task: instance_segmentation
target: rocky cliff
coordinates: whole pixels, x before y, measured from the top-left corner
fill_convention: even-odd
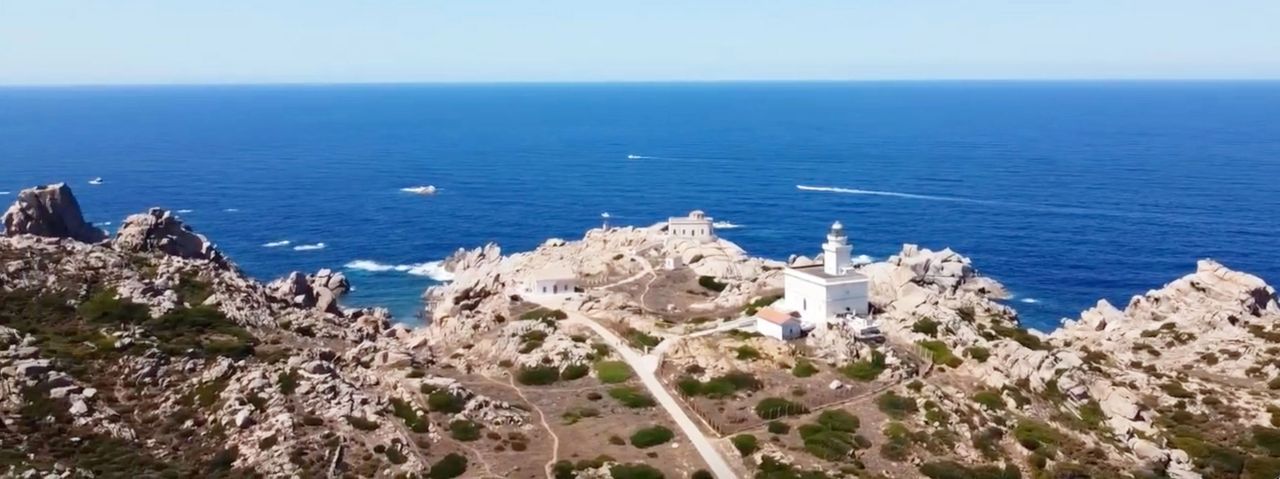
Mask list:
[[[466,451],[446,445],[448,424],[460,421],[518,430],[526,424],[528,413],[471,391],[453,378],[424,372],[437,361],[427,352],[406,346],[407,328],[392,325],[383,309],[340,309],[334,300],[350,287],[340,274],[324,271],[314,275],[295,274],[268,287],[242,275],[216,247],[168,211],[157,209],[128,218],[112,240],[89,230],[68,187],[58,185],[24,191],[5,215],[6,233],[0,240],[0,477],[209,477],[263,475],[274,477],[363,476],[428,473],[452,450],[460,452],[439,470],[455,469]],[[447,412],[431,412],[424,399],[429,391],[448,403]]]

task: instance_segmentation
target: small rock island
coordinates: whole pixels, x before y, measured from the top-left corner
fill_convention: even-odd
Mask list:
[[[576,240],[549,239],[533,251],[505,254],[497,244],[459,250],[443,262],[454,279],[426,290],[425,324],[398,323],[385,309],[343,307],[342,296],[353,287],[341,271],[295,272],[265,284],[246,275],[210,241],[172,212],[157,208],[128,217],[112,236],[85,221],[70,187],[60,184],[23,190],[5,213],[0,250],[0,477],[146,477],[837,478],[1274,478],[1280,475],[1280,309],[1274,289],[1258,278],[1203,259],[1194,272],[1117,307],[1104,300],[1049,334],[1022,328],[1002,286],[957,252],[907,245],[883,262],[857,262],[851,257],[857,230],[835,223],[788,261],[757,258],[715,234],[713,222],[701,210],[646,227],[603,226]]]

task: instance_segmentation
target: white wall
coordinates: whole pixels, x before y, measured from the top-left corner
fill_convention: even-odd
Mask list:
[[[759,333],[765,336],[777,339],[786,340],[799,337],[801,331],[799,325],[793,322],[781,325],[771,322],[761,318],[756,318],[756,326]]]
[[[572,293],[577,285],[576,281],[564,279],[558,280],[531,280],[526,283],[526,292],[536,294],[561,294]]]
[[[867,281],[840,284],[829,287],[819,283],[810,282],[792,275],[786,275],[784,280],[786,308],[798,312],[806,322],[817,323],[824,323],[836,314],[843,313],[848,308],[858,315],[869,314]]]

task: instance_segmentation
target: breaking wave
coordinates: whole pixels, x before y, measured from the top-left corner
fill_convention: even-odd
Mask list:
[[[718,221],[714,222],[712,226],[716,229],[735,229],[743,227],[743,225],[736,224],[726,221]]]
[[[797,185],[796,188],[803,191],[826,192],[848,194],[882,196],[911,199],[975,203],[984,204],[995,204],[998,202],[966,198],[917,194],[885,191],[819,186],[815,186]]]
[[[320,243],[298,245],[293,247],[293,250],[298,251],[306,251],[321,250],[325,248],[326,244],[322,242],[318,242]]]
[[[179,209],[175,211],[176,213],[183,214],[191,213],[195,210],[189,209]]]
[[[851,262],[854,264],[869,264],[874,262],[874,258],[868,255],[862,254],[863,255],[858,255],[851,258]]]
[[[285,246],[291,244],[291,240],[281,240],[279,241],[274,241],[262,244],[262,246],[268,248],[273,248]]]
[[[387,272],[392,271],[405,273],[416,276],[427,277],[437,281],[449,281],[453,279],[453,274],[445,270],[440,261],[411,264],[391,265],[363,259],[349,262],[343,266],[349,269],[373,272]]]
[[[1028,304],[1037,304],[1040,302],[1038,299],[1027,297],[1028,298],[1024,298],[1020,299],[1020,302]]]
[[[222,211],[226,212],[231,213],[239,212],[240,210],[236,208],[227,208]]]
[[[7,195],[11,194],[10,191],[0,191],[0,195]]]

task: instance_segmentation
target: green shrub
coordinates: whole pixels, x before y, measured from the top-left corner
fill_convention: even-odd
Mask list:
[[[461,476],[466,472],[468,463],[466,457],[456,453],[450,453],[432,465],[428,473],[428,478],[433,479],[453,479]]]
[[[661,339],[641,331],[634,329],[628,329],[624,334],[625,338],[632,347],[638,349],[652,348],[661,343]]]
[[[560,378],[563,380],[575,380],[586,376],[589,374],[590,370],[589,366],[582,364],[567,365],[560,373]]]
[[[631,435],[630,439],[630,443],[637,448],[647,448],[662,444],[667,442],[674,438],[674,433],[669,429],[659,425],[654,426],[638,430]]]
[[[540,307],[525,313],[520,316],[520,320],[538,320],[542,319],[561,320],[565,319],[569,316],[563,311],[559,310],[552,310]]]
[[[1022,418],[1018,422],[1013,432],[1018,443],[1028,450],[1041,452],[1048,456],[1053,456],[1055,447],[1061,443],[1061,434],[1055,429],[1046,423],[1028,418]]]
[[[935,461],[922,464],[918,467],[921,474],[930,479],[1021,479],[1021,472],[1013,464],[1006,465],[1003,469],[995,466],[977,466],[971,467],[951,461]]]
[[[1258,426],[1253,426],[1251,429],[1254,444],[1260,448],[1266,450],[1271,456],[1280,456],[1280,429]]]
[[[1049,345],[1044,343],[1041,339],[1023,328],[996,325],[991,328],[998,335],[1007,338],[1012,339],[1027,348],[1035,350],[1045,350],[1049,349]]]
[[[408,459],[399,449],[398,447],[389,447],[385,449],[384,453],[390,463],[396,465],[404,464]]]
[[[810,361],[801,357],[796,362],[791,371],[793,375],[798,378],[807,378],[812,376],[818,372],[818,368]]]
[[[698,280],[698,284],[708,290],[716,292],[721,292],[725,290],[728,285],[720,282],[715,278],[711,276],[699,276]]]
[[[121,324],[130,325],[142,323],[150,318],[147,306],[134,303],[124,298],[117,299],[117,292],[114,288],[98,292],[82,303],[77,309],[77,313],[88,322],[114,325]]]
[[[159,340],[159,349],[168,354],[177,356],[190,354],[197,357],[223,356],[235,359],[243,359],[252,355],[257,341],[255,337],[242,327],[229,319],[220,311],[214,307],[206,306],[199,306],[191,308],[178,308],[171,310],[160,317],[146,320],[143,327]]]
[[[767,431],[770,433],[780,435],[784,435],[789,433],[791,429],[791,426],[784,422],[778,421],[770,421],[767,425]]]
[[[839,372],[852,379],[864,382],[872,381],[879,377],[881,373],[885,370],[885,358],[884,354],[873,350],[871,358],[854,362],[841,368]]]
[[[708,471],[700,469],[696,471],[690,475],[690,479],[715,479],[714,475]]]
[[[451,414],[460,413],[464,408],[467,401],[460,397],[443,390],[437,390],[429,394],[427,399],[428,409],[431,411]]]
[[[770,420],[793,415],[801,415],[809,412],[807,408],[803,405],[783,398],[775,397],[771,397],[760,400],[754,409],[757,415],[763,419]]]
[[[550,366],[522,366],[518,371],[516,375],[516,381],[524,385],[547,385],[555,383],[559,378],[560,374],[557,368]]]
[[[619,386],[609,390],[609,395],[628,408],[648,408],[656,405],[654,399],[648,395],[628,386]]]
[[[739,434],[730,438],[730,440],[733,445],[743,457],[749,456],[758,450],[759,446],[757,439],[754,435],[746,434]]]
[[[754,347],[747,345],[743,345],[736,348],[736,357],[738,360],[753,361],[761,357],[760,352]]]
[[[595,363],[597,375],[601,382],[607,384],[615,384],[625,382],[632,377],[632,370],[625,362],[619,361],[599,361]]]
[[[689,376],[684,376],[677,380],[677,387],[685,396],[705,396],[711,398],[722,398],[729,397],[740,391],[758,391],[763,387],[763,383],[750,373],[739,371],[732,371],[723,375],[712,378],[705,382],[701,382]]]
[[[922,318],[914,323],[912,327],[912,331],[932,337],[936,337],[938,332],[939,324],[938,322],[930,318]]]
[[[990,352],[986,348],[979,346],[973,346],[966,348],[965,352],[967,356],[981,363],[987,362],[990,356]]]
[[[277,380],[279,391],[284,395],[290,395],[295,391],[298,384],[299,375],[296,369],[289,369],[278,374]]]
[[[616,464],[610,467],[609,471],[612,479],[663,479],[664,475],[658,470],[646,464],[640,463],[633,463],[629,464]]]
[[[1181,383],[1175,382],[1168,382],[1161,386],[1162,390],[1171,397],[1183,399],[1196,397],[1194,393],[1186,389]]]
[[[450,436],[454,439],[459,441],[468,442],[477,440],[481,437],[480,426],[476,423],[472,421],[463,419],[459,419],[449,422],[449,428]]]
[[[744,314],[747,316],[754,316],[759,310],[772,304],[783,297],[777,294],[759,298],[747,304],[744,308]]]
[[[953,354],[948,346],[944,342],[937,340],[927,340],[925,341],[920,341],[916,344],[929,351],[932,355],[932,362],[936,365],[945,365],[954,368],[959,366],[964,361]]]
[[[1004,410],[1006,406],[1003,397],[999,392],[988,390],[981,390],[973,395],[972,400],[990,411],[999,411]]]
[[[393,410],[393,415],[403,420],[408,428],[415,433],[428,433],[429,423],[417,413],[416,409],[409,403],[398,398],[393,398],[390,400]]]
[[[832,430],[844,432],[856,432],[860,425],[860,421],[858,417],[842,409],[829,409],[821,413],[817,419],[817,423]]]
[[[878,397],[876,401],[878,408],[888,416],[895,419],[903,419],[916,413],[918,409],[915,399],[898,395],[892,391],[887,391]]]

